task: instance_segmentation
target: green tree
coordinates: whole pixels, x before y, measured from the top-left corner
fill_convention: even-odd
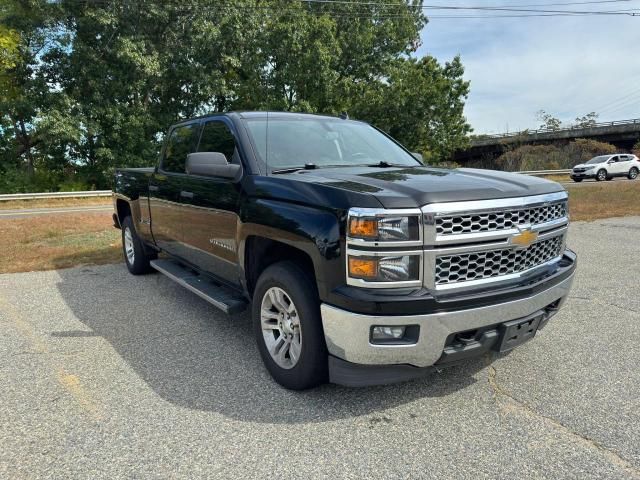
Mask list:
[[[361,95],[354,96],[353,111],[356,117],[369,121],[403,143],[411,149],[421,152],[426,162],[437,162],[447,160],[454,151],[467,145],[469,133],[471,129],[463,115],[464,101],[469,93],[469,83],[463,80],[464,69],[458,56],[441,67],[435,58],[427,56],[421,59],[403,58],[396,60],[389,70],[386,78],[364,88]]]
[[[632,151],[634,154],[640,158],[640,138],[637,143],[634,146]]]
[[[433,58],[411,59],[419,44],[419,33],[426,23],[420,2],[396,3],[380,0],[368,2],[292,2],[285,0],[240,0],[234,3],[209,0],[150,2],[143,0],[86,2],[71,0],[4,0],[8,7],[2,10],[2,26],[18,35],[18,61],[6,66],[13,93],[0,98],[0,169],[26,172],[34,178],[44,175],[41,185],[52,188],[69,177],[82,179],[88,186],[108,187],[113,167],[153,164],[166,126],[181,119],[205,113],[235,109],[272,109],[336,114],[343,111],[369,121],[434,159],[444,158],[467,141],[468,126],[462,112],[469,85],[464,81],[460,58],[440,66]]]

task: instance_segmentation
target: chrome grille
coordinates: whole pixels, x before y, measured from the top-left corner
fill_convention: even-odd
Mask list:
[[[567,203],[563,201],[547,205],[505,210],[500,211],[439,216],[435,218],[436,234],[441,235],[451,235],[504,230],[527,224],[533,225],[540,224],[565,217],[567,213]]]
[[[440,256],[436,257],[435,270],[435,285],[443,285],[460,282],[485,279],[521,272],[542,264],[555,258],[561,254],[563,243],[563,236],[557,236],[549,239],[537,242],[525,249],[517,250],[507,248],[454,255]]]

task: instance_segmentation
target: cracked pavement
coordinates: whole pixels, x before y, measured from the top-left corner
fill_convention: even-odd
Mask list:
[[[579,267],[572,294],[563,311],[533,340],[505,356],[487,356],[433,374],[421,380],[392,386],[352,389],[329,385],[307,392],[289,392],[275,385],[263,368],[255,346],[247,313],[229,318],[161,275],[131,277],[122,264],[45,272],[0,275],[0,478],[261,478],[274,476],[289,478],[640,478],[640,269],[637,258],[640,217],[631,217],[572,224],[568,244],[579,253]]]

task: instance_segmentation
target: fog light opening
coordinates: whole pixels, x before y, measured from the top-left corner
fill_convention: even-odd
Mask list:
[[[405,333],[406,327],[402,326],[378,326],[374,327],[373,326],[372,337],[373,340],[389,340],[387,339],[395,340],[403,338]]]
[[[419,332],[419,325],[389,326],[380,325],[378,326],[372,326],[370,334],[370,343],[375,344],[398,345],[404,345],[417,343]]]

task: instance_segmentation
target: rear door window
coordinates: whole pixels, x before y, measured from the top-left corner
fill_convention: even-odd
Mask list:
[[[164,157],[162,163],[162,170],[169,172],[181,173],[185,173],[186,161],[187,155],[192,152],[195,144],[198,124],[189,124],[174,128],[171,132],[165,150]]]

